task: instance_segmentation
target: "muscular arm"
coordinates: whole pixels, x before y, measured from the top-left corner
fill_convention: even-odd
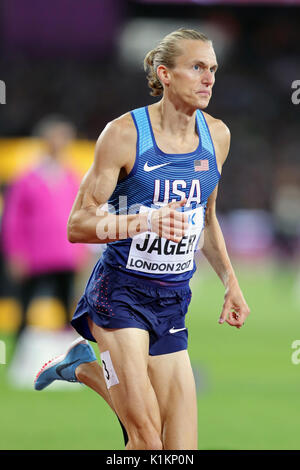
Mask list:
[[[220,323],[226,322],[233,326],[240,328],[243,324],[250,311],[239,286],[238,281],[228,255],[224,239],[216,214],[216,202],[218,189],[218,185],[211,195],[208,200],[205,219],[204,240],[202,251],[205,256],[221,280],[225,287],[225,299],[222,312],[220,318]],[[214,142],[218,167],[220,173],[229,151],[230,141],[230,133],[228,128],[220,121],[212,119],[210,122],[210,127]]]
[[[226,288],[232,283],[237,282],[235,274],[228,255],[222,231],[216,216],[216,201],[218,188],[217,186],[211,195],[208,201],[205,219],[204,240],[204,244],[202,250],[203,253],[219,277]]]
[[[134,162],[136,143],[136,132],[130,116],[126,115],[108,124],[98,139],[96,145],[94,162],[82,181],[68,220],[68,240],[74,243],[105,243],[128,237],[128,231],[131,223],[135,224],[140,231],[147,231],[145,216],[138,219],[136,214],[119,216],[101,209],[113,192],[117,184],[121,169],[125,168],[128,173]],[[143,226],[139,226],[139,222],[143,222]]]
[[[68,220],[68,240],[73,243],[106,243],[131,237],[148,230],[147,213],[124,215],[116,215],[101,207],[108,201],[116,186],[122,168],[129,173],[133,166],[136,152],[136,131],[131,116],[127,114],[108,124],[100,136],[96,144],[94,162],[82,181]],[[157,210],[152,218],[152,230],[160,235],[177,242],[183,237],[186,224],[182,219],[186,216],[175,210],[178,206],[183,205],[185,201],[176,203],[171,203],[165,208]]]

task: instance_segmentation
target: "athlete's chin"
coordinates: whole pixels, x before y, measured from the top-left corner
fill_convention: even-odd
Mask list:
[[[197,107],[200,109],[205,109],[208,105],[210,101],[211,97],[211,95],[204,95],[206,94],[198,96],[197,103]]]

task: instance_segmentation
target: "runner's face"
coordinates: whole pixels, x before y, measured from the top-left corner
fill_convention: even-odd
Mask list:
[[[196,109],[198,108],[203,109],[208,106],[212,94],[212,90],[215,80],[215,73],[217,69],[217,62],[214,50],[211,43],[195,40],[181,40],[180,47],[183,53],[177,57],[174,69],[169,69],[170,77],[170,83],[169,90],[171,94],[176,95],[188,105]]]

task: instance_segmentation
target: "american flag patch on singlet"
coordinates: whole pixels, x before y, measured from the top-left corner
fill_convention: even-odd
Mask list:
[[[209,169],[209,163],[207,159],[203,160],[195,160],[194,163],[194,170],[197,171],[208,171]]]

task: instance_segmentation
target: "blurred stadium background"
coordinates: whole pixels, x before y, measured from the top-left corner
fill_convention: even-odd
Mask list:
[[[223,287],[215,274],[200,255],[199,268],[192,282],[193,297],[188,319],[191,358],[197,385],[199,412],[199,449],[300,449],[299,433],[300,347],[300,201],[299,120],[300,106],[292,103],[292,82],[300,79],[299,44],[300,10],[296,1],[251,2],[243,1],[184,1],[54,0],[45,4],[36,0],[2,0],[0,15],[0,78],[6,85],[6,104],[0,106],[0,210],[2,231],[0,257],[0,449],[123,449],[122,436],[116,418],[100,398],[82,386],[72,384],[53,386],[43,392],[33,392],[34,373],[45,360],[62,352],[74,334],[67,326],[64,304],[50,282],[40,282],[30,298],[25,329],[20,333],[22,302],[20,279],[11,266],[3,235],[8,194],[16,181],[39,161],[43,146],[34,132],[36,124],[49,115],[61,115],[77,128],[77,136],[67,148],[63,165],[81,178],[92,162],[95,141],[107,122],[125,112],[151,102],[142,66],[143,57],[163,35],[181,26],[196,28],[212,38],[220,65],[212,100],[207,111],[225,122],[232,131],[232,144],[229,158],[224,168],[218,196],[218,213],[231,257],[252,312],[244,328],[237,330],[217,324],[223,301]],[[97,245],[87,248],[71,279],[67,317],[71,315],[91,270],[101,251]],[[21,243],[32,235],[30,230],[21,234]],[[27,208],[19,201],[21,211]]]

